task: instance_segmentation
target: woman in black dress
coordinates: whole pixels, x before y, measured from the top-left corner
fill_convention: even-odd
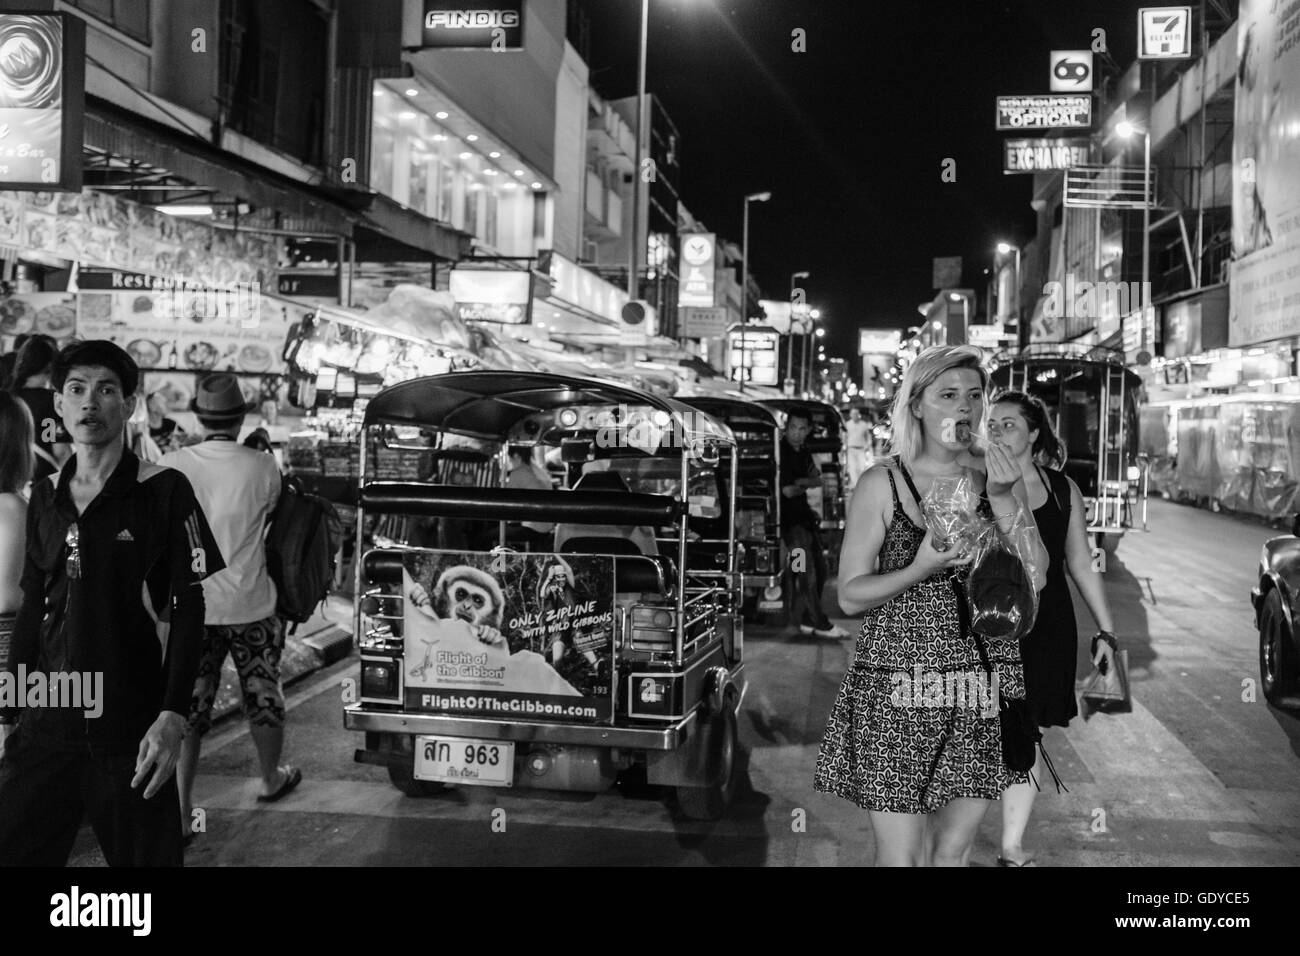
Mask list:
[[[1039,727],[1066,726],[1077,713],[1075,686],[1078,635],[1070,591],[1065,577],[1068,573],[1099,626],[1101,640],[1093,639],[1092,651],[1095,659],[1099,645],[1107,656],[1115,651],[1112,620],[1099,573],[1095,568],[1086,525],[1087,517],[1079,487],[1057,468],[1064,463],[1064,452],[1041,401],[1021,392],[1003,392],[994,399],[988,425],[990,440],[999,444],[1018,460],[1038,530],[1050,557],[1046,584],[1039,597],[1039,609],[1034,629],[1020,641],[1027,701]],[[1006,790],[1002,799],[1001,866],[1034,865],[1022,844],[1037,789],[1029,783],[1017,783]]]

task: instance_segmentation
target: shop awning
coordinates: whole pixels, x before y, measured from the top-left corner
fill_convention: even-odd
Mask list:
[[[259,210],[273,210],[277,215],[276,228],[291,232],[328,233],[356,239],[359,256],[370,261],[417,261],[436,257],[454,260],[469,252],[471,236],[418,214],[373,191],[302,184],[196,138],[114,109],[111,105],[90,96],[85,121],[85,147],[92,157],[86,187],[120,189],[131,185],[146,193],[153,187],[167,185],[174,197],[177,183],[192,184],[195,193],[246,203]],[[249,223],[252,228],[267,225],[258,221]]]

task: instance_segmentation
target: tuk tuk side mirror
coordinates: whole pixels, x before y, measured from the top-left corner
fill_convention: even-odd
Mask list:
[[[561,460],[565,463],[578,463],[593,460],[593,446],[591,441],[586,439],[563,439],[561,445]]]
[[[707,466],[716,466],[720,460],[721,452],[718,443],[710,439],[693,442],[690,448],[690,456],[695,460]]]

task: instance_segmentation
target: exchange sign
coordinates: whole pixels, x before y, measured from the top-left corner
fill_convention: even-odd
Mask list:
[[[1065,169],[1075,166],[1087,164],[1089,160],[1089,141],[1084,139],[1037,138],[1033,139],[1009,139],[1004,141],[1004,174],[1013,174]]]
[[[1090,128],[1092,124],[1092,97],[1090,93],[1078,95],[997,96],[997,130],[1048,129],[1055,128]]]

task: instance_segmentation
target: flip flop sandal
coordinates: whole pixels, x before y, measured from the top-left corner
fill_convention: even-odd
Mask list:
[[[1028,858],[1020,862],[1016,862],[999,856],[997,859],[997,865],[1000,867],[1028,867],[1032,866],[1036,867],[1036,861],[1032,858]]]
[[[282,785],[274,793],[267,795],[257,795],[256,802],[269,803],[277,801],[292,791],[302,781],[302,773],[298,768],[293,767]]]

